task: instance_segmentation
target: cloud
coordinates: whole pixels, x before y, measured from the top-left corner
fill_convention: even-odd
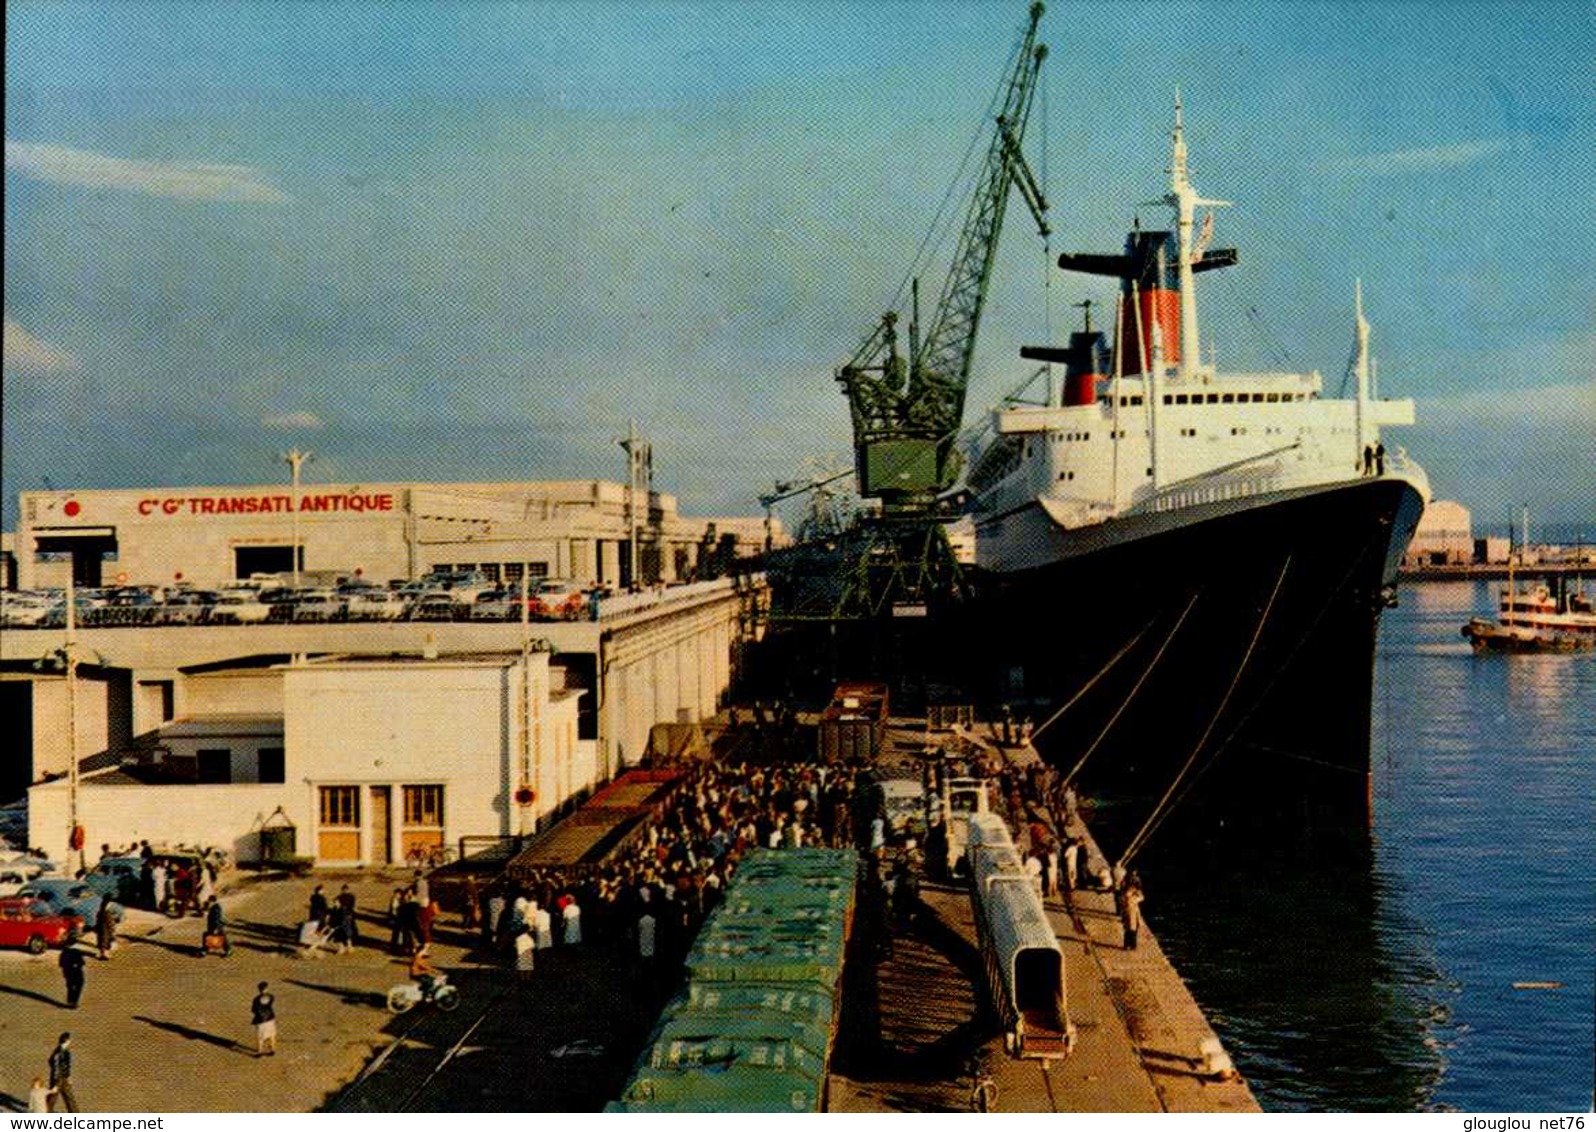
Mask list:
[[[5,372],[39,374],[75,369],[78,363],[76,356],[34,336],[7,314],[3,326],[3,355]]]
[[[5,140],[5,163],[8,171],[51,183],[126,190],[179,199],[261,203],[281,203],[289,198],[263,180],[259,171],[247,166],[182,162],[158,162],[125,159],[56,145],[17,142]]]
[[[1507,150],[1512,139],[1504,137],[1477,141],[1456,143],[1362,155],[1321,162],[1318,167],[1321,171],[1361,173],[1378,175],[1411,173],[1464,166]]]
[[[308,430],[318,430],[326,427],[325,422],[316,414],[302,410],[278,414],[270,414],[262,418],[261,424],[266,428],[279,431]]]

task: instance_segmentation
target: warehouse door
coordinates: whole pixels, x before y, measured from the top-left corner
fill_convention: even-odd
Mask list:
[[[234,548],[235,562],[234,576],[238,579],[247,579],[254,574],[291,574],[294,569],[293,547],[289,546],[240,546]],[[304,551],[301,545],[299,557],[301,570],[303,569]]]
[[[391,839],[390,788],[386,786],[374,786],[370,788],[372,817],[372,839],[370,849],[371,863],[376,866],[385,866],[391,863]]]

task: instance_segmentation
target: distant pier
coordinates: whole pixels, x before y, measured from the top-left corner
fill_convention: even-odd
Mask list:
[[[1399,581],[1507,580],[1511,568],[1505,563],[1469,564],[1404,566],[1399,572]],[[1514,577],[1525,580],[1555,576],[1577,576],[1583,574],[1596,577],[1596,562],[1560,562],[1514,564],[1511,571]]]

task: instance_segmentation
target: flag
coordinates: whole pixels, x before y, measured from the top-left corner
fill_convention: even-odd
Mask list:
[[[1192,253],[1192,260],[1196,261],[1201,259],[1213,238],[1214,230],[1214,212],[1210,209],[1205,215],[1197,241]]]

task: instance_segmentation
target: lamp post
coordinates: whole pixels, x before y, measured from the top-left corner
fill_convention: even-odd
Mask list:
[[[65,633],[63,644],[68,708],[69,800],[69,828],[68,847],[78,851],[80,869],[84,866],[83,851],[85,838],[79,827],[79,767],[76,701],[76,675],[77,663],[75,637],[76,631],[75,554],[70,561],[66,589],[66,610]]]
[[[292,585],[296,590],[300,587],[301,549],[300,524],[300,495],[301,471],[303,464],[313,459],[313,453],[294,448],[280,458],[291,466],[292,482]]]

